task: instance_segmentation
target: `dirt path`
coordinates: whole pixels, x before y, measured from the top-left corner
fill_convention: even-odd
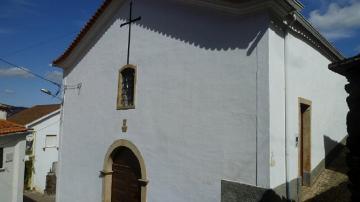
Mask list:
[[[343,148],[341,152],[338,155],[320,175],[311,188],[305,187],[303,189],[303,194],[302,201],[305,202],[350,202],[350,194],[347,188],[348,183],[348,179],[346,174],[347,170],[345,159],[346,155],[346,148]]]

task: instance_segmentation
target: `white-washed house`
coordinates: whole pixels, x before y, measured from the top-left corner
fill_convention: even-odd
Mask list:
[[[58,146],[60,122],[60,104],[53,104],[51,105],[37,105],[15,114],[9,118],[9,120],[26,126],[27,128],[32,130],[32,134],[28,136],[27,149],[27,160],[30,161],[28,169],[30,169],[29,174],[27,184],[28,188],[33,189],[39,192],[43,193],[46,187],[46,175],[53,167],[53,163],[58,161]]]
[[[24,126],[5,120],[6,115],[6,111],[0,107],[0,111],[4,116],[0,118],[0,201],[9,202],[23,202],[23,193],[24,171],[25,143],[25,139],[29,132]]]

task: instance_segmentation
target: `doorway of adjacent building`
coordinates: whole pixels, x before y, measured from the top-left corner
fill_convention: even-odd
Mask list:
[[[112,168],[113,174],[112,172],[112,177],[111,202],[141,202],[141,187],[139,183],[138,179],[141,179],[141,170],[139,162],[137,158],[133,152],[129,149],[125,147],[121,147],[116,149],[113,153],[112,157],[113,161]]]
[[[310,186],[311,184],[310,178],[311,170],[311,101],[301,98],[299,100],[299,130],[300,128],[299,135],[299,170],[301,178],[301,182],[303,186]]]

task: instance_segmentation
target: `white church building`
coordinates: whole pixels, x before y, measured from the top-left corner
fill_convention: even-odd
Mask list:
[[[55,66],[63,68],[65,91],[62,111],[63,119],[60,138],[58,179],[57,184],[57,202],[75,201],[80,202],[116,201],[137,202],[205,202],[255,201],[266,200],[270,189],[281,198],[300,200],[302,186],[311,186],[325,165],[324,160],[337,143],[342,142],[346,136],[346,126],[344,118],[347,110],[344,89],[345,79],[329,71],[327,65],[344,58],[300,13],[303,5],[296,0],[263,0],[259,1],[201,0],[135,0],[130,13],[130,0],[105,0],[64,54],[53,62]]]

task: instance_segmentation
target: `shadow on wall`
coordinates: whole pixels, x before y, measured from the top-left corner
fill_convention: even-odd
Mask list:
[[[141,20],[135,23],[136,25],[169,38],[175,39],[191,45],[196,46],[208,50],[226,50],[241,49],[246,50],[247,56],[251,55],[256,48],[258,43],[263,37],[267,30],[269,20],[266,14],[262,16],[258,15],[243,17],[245,16],[236,16],[213,11],[213,10],[190,6],[182,3],[172,2],[163,0],[158,2],[148,1],[139,1],[134,4],[133,16],[142,16]],[[100,39],[112,25],[117,25],[115,22],[119,19],[127,22],[129,14],[129,4],[125,3],[122,8],[121,12],[106,23],[102,25],[102,29],[97,36],[93,37],[90,43],[79,57],[82,58]],[[123,29],[127,30],[128,26],[122,27],[119,26],[114,29]],[[164,53],[173,47],[163,47]],[[71,70],[68,70],[64,74],[65,77]],[[142,37],[142,40],[149,40],[149,38]],[[154,43],[153,46],[158,46],[159,44]],[[132,40],[139,40],[139,38],[135,38]],[[150,49],[152,47],[143,47]],[[132,33],[134,36],[135,29]]]
[[[347,173],[348,169],[346,165],[346,155],[347,149],[343,143],[332,140],[329,136],[324,136],[324,145],[326,154],[325,161],[325,165],[326,169],[345,174]],[[336,183],[330,180],[337,180],[335,179],[325,178],[321,180],[329,180],[332,182],[325,181],[330,184],[335,184],[335,186],[329,186],[329,189],[322,192],[318,194],[314,197],[305,201],[306,202],[350,202],[350,193],[347,187],[349,182],[342,182]],[[277,193],[272,190],[267,190],[262,197],[261,202],[285,202],[290,201],[283,197],[278,195]],[[317,190],[319,188],[312,187]]]
[[[331,170],[345,174],[346,174],[348,170],[345,162],[346,156],[346,152],[340,152],[347,148],[346,147],[346,146],[334,140],[327,136],[324,136],[324,144],[326,157],[325,158],[325,168]],[[334,162],[335,157],[342,160]],[[342,166],[337,164],[343,164]]]
[[[179,3],[162,0],[156,3],[145,1],[140,1],[135,4],[134,11],[134,16],[142,15],[142,20],[135,23],[140,26],[168,37],[176,39],[205,49],[216,50],[242,49],[247,50],[247,55],[251,54],[262,37],[266,32],[268,25],[268,20],[266,16],[247,16],[249,17],[229,15],[219,12],[215,12],[212,10],[186,5]],[[127,20],[128,16],[128,5],[125,4],[123,11],[119,17],[122,20]]]

